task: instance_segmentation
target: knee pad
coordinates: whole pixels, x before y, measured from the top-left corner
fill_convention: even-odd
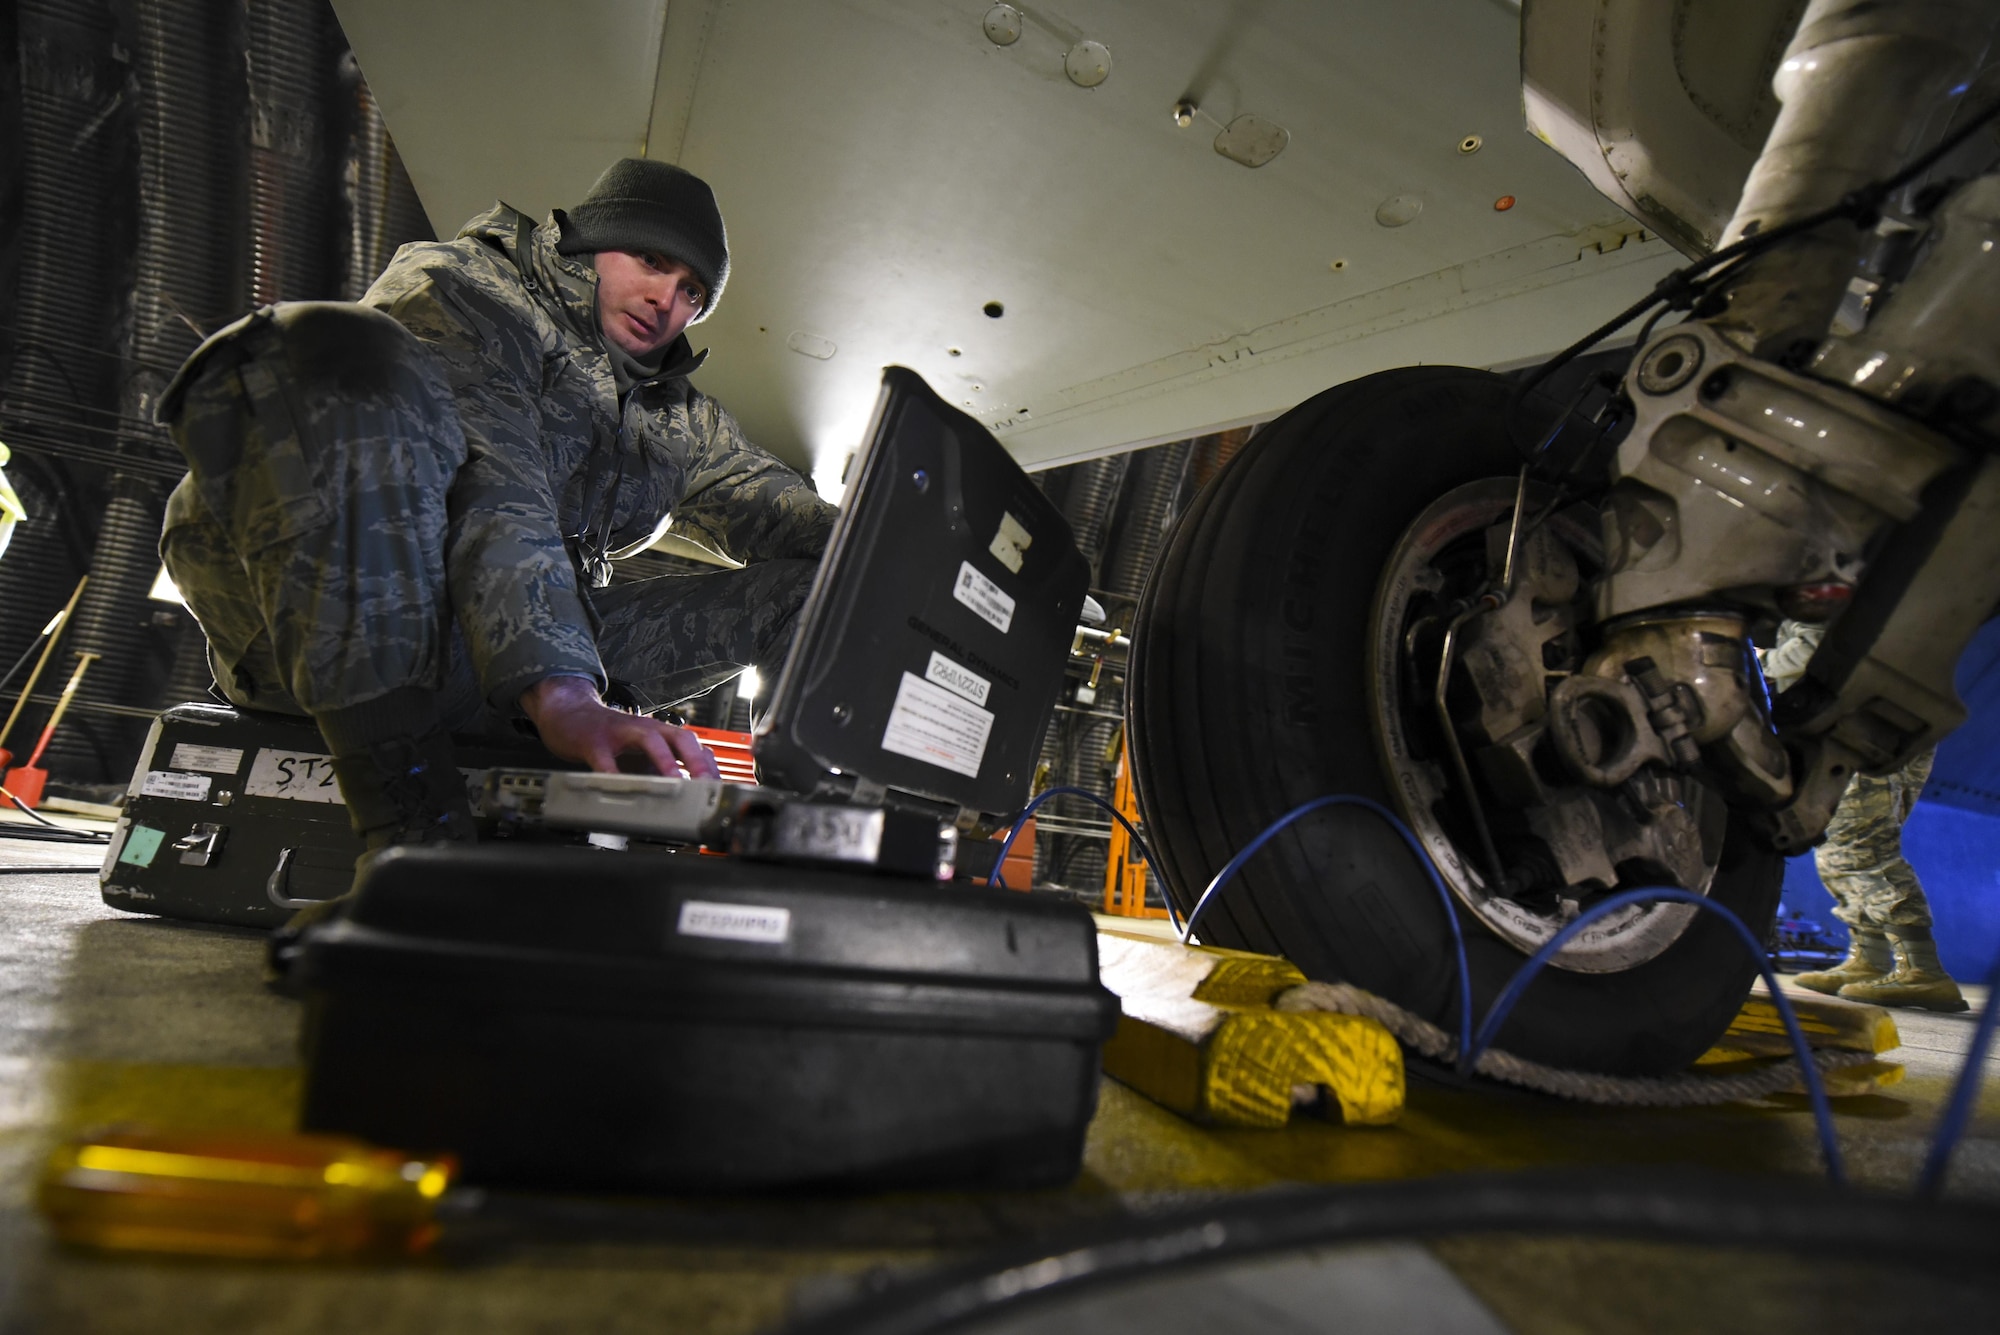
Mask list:
[[[281,302],[252,313],[213,334],[190,355],[162,396],[157,415],[162,424],[172,425],[179,417],[189,387],[212,367],[235,367],[253,359],[282,365],[289,386],[305,397],[325,395],[351,400],[377,399],[386,395],[433,392],[430,355],[424,344],[390,316],[368,307],[343,301]]]
[[[410,392],[415,382],[424,379],[431,355],[421,342],[390,315],[351,302],[283,302],[269,309],[271,322],[278,336],[293,384],[308,393],[325,393],[348,399],[367,399]]]

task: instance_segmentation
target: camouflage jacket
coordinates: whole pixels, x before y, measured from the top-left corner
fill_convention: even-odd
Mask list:
[[[746,439],[732,417],[686,379],[701,362],[683,336],[668,351],[661,371],[620,398],[596,317],[597,275],[585,257],[558,255],[559,222],[554,215],[528,233],[528,254],[516,253],[525,228],[514,209],[499,205],[469,222],[454,241],[405,245],[362,300],[399,321],[435,351],[456,399],[469,453],[452,487],[449,579],[457,616],[486,696],[502,708],[536,679],[566,673],[605,679],[593,640],[588,591],[609,581],[608,563],[646,548],[673,523],[677,531],[739,562],[823,555],[835,512],[797,472]]]

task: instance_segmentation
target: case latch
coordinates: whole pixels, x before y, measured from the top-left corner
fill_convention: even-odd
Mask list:
[[[173,845],[174,850],[180,853],[180,863],[184,865],[205,866],[218,857],[227,835],[227,826],[210,823],[196,823],[190,831]]]

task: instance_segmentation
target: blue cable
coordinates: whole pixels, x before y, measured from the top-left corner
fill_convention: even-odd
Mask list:
[[[1790,1001],[1785,997],[1760,942],[1736,914],[1714,900],[1674,887],[1649,887],[1622,892],[1596,904],[1565,925],[1517,971],[1493,1002],[1472,1044],[1459,1061],[1460,1072],[1469,1072],[1488,1048],[1530,982],[1553,958],[1559,950],[1589,925],[1631,905],[1663,901],[1689,904],[1720,915],[1733,928],[1756,962],[1799,1060],[1815,1118],[1828,1177],[1836,1185],[1845,1185],[1845,1175],[1824,1086]]]
[[[1377,813],[1402,838],[1429,876],[1438,895],[1453,939],[1457,969],[1460,1021],[1456,1036],[1461,1052],[1472,1030],[1470,981],[1464,940],[1453,899],[1444,885],[1432,861],[1408,826],[1388,808],[1366,797],[1336,794],[1312,799],[1277,819],[1240,851],[1210,882],[1190,913],[1180,936],[1183,944],[1190,942],[1197,921],[1220,890],[1269,840],[1294,821],[1310,813],[1332,806],[1358,806]]]
[[[1123,826],[1144,859],[1149,870],[1161,887],[1170,922],[1179,931],[1180,923],[1172,901],[1169,883],[1137,829],[1114,805],[1095,793],[1075,786],[1059,785],[1045,790],[1031,801],[1015,819],[1001,845],[989,883],[996,888],[1005,889],[1002,870],[1006,856],[1028,819],[1044,804],[1055,797],[1064,795],[1082,797],[1103,808]]]
[[[1468,1048],[1464,1036],[1472,1033],[1470,975],[1455,904],[1428,854],[1404,822],[1380,803],[1355,795],[1333,794],[1310,800],[1277,819],[1234,856],[1208,884],[1180,929],[1182,944],[1188,943],[1202,914],[1228,881],[1279,832],[1303,816],[1334,806],[1357,806],[1376,812],[1400,836],[1424,868],[1438,894],[1454,943],[1460,1006],[1458,1070],[1470,1074],[1533,979],[1564,946],[1588,926],[1633,903],[1682,902],[1722,916],[1753,956],[1798,1059],[1814,1115],[1829,1180],[1844,1186],[1845,1173],[1824,1084],[1789,999],[1785,996],[1761,944],[1738,916],[1717,901],[1672,886],[1627,890],[1595,905],[1564,926],[1518,970],[1496,998]],[[1939,1190],[1950,1157],[1969,1120],[1983,1062],[2000,1012],[1989,998],[1968,1059],[1938,1131],[1918,1189],[1930,1196]],[[991,881],[1004,889],[999,869],[1025,821],[1044,803],[1061,794],[1083,797],[1106,809],[1124,826],[1164,888],[1168,883],[1143,840],[1125,817],[1098,795],[1073,786],[1046,789],[1023,809],[1002,844]],[[1987,980],[1990,988],[2000,992],[2000,960]],[[1175,918],[1170,894],[1167,912]]]
[[[1996,998],[2000,998],[2000,958],[1996,958],[1986,977],[1988,996],[1964,1065],[1956,1081],[1945,1112],[1941,1118],[1919,1178],[1917,1192],[1920,1197],[1934,1199],[1941,1194],[1952,1155],[1970,1120],[1982,1080],[1984,1063],[1995,1032],[1996,1017],[2000,1017],[2000,1006],[1996,1006]]]

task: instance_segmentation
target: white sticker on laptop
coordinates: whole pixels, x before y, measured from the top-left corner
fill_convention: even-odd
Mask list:
[[[202,771],[233,776],[240,770],[244,754],[243,749],[200,745],[183,742],[176,744],[169,762],[169,769]]]
[[[987,702],[991,683],[985,678],[956,663],[937,652],[933,651],[925,674],[926,678],[982,706]]]
[[[764,944],[783,944],[789,937],[790,911],[783,907],[697,901],[687,901],[681,906],[676,929],[679,935]]]
[[[913,674],[904,672],[881,748],[973,778],[977,778],[995,714]]]
[[[1001,523],[995,537],[989,547],[989,552],[1011,571],[1017,574],[1021,571],[1025,552],[1032,543],[1033,537],[1011,513],[1003,512]]]
[[[213,781],[208,774],[194,774],[171,771],[152,771],[145,774],[140,789],[141,795],[201,802],[208,800]]]
[[[244,796],[339,804],[342,798],[335,781],[331,755],[261,748],[257,753],[244,788]]]
[[[1015,599],[1004,592],[999,586],[976,569],[968,562],[963,562],[953,589],[953,597],[1004,633],[1009,629],[1016,604]]]

